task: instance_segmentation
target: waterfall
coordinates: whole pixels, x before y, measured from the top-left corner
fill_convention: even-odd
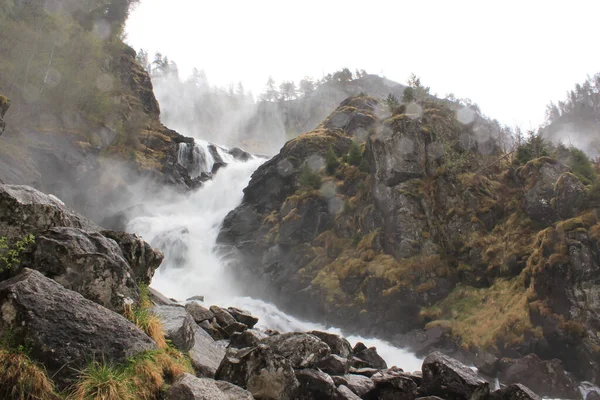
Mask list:
[[[242,202],[243,190],[248,184],[252,173],[266,160],[253,157],[245,163],[236,160],[226,149],[216,146],[216,153],[228,164],[199,190],[188,194],[173,194],[167,199],[155,199],[146,205],[151,212],[148,216],[137,217],[129,222],[127,230],[137,233],[165,254],[165,260],[153,279],[152,286],[167,296],[181,300],[197,295],[204,295],[206,305],[233,306],[249,310],[259,318],[259,327],[276,329],[282,332],[318,330],[326,330],[325,326],[297,319],[284,313],[272,304],[256,299],[240,296],[241,291],[225,276],[223,263],[215,251],[216,239],[225,216]],[[347,336],[351,342],[361,341],[368,346],[376,346],[379,353],[391,366],[396,365],[408,371],[420,370],[422,361],[410,353],[378,339]],[[209,157],[208,143],[199,142],[197,146],[205,157],[204,162],[197,161],[205,169],[215,161]],[[180,153],[189,151],[189,147],[180,146]],[[331,333],[343,333],[338,329],[330,328]]]
[[[178,163],[189,171],[190,177],[194,178],[203,173],[211,173],[215,160],[209,149],[210,143],[200,140],[195,140],[194,144],[192,145],[183,142],[178,144]],[[233,158],[226,153],[229,157]]]

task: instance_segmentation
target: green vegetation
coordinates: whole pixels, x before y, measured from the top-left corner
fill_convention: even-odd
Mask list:
[[[35,242],[35,237],[31,234],[18,241],[13,245],[9,245],[6,237],[0,237],[0,273],[6,271],[11,270],[21,262],[19,258],[21,254],[27,247]]]
[[[75,389],[69,397],[69,400],[85,400],[92,399],[115,400],[133,400],[137,398],[135,394],[133,386],[126,373],[126,370],[122,367],[118,367],[104,362],[92,361],[81,373]]]
[[[362,156],[362,152],[359,145],[354,141],[352,141],[347,155],[346,158],[347,163],[354,166],[359,166],[361,163],[363,158]]]
[[[308,165],[304,165],[300,173],[299,180],[300,185],[305,188],[310,189],[319,189],[322,183],[322,179],[319,173],[312,170]]]
[[[333,146],[330,146],[326,155],[326,174],[331,175],[335,174],[336,169],[339,167],[340,163],[337,156],[334,151]]]
[[[596,181],[597,177],[596,172],[592,163],[588,156],[582,151],[574,147],[569,148],[570,156],[568,160],[568,165],[572,171],[583,183],[587,185],[592,183]]]

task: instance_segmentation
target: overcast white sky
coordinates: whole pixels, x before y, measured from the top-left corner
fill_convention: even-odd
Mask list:
[[[484,113],[510,125],[518,124],[527,129],[543,122],[545,107],[550,100],[562,99],[566,91],[589,74],[600,72],[600,52],[598,48],[600,0],[547,1],[529,0],[512,1],[424,0],[403,1],[399,0],[340,1],[336,0],[304,1],[266,0],[241,1],[235,0],[141,0],[127,25],[128,42],[136,49],[145,48],[152,54],[158,50],[176,62],[184,76],[194,67],[205,70],[211,83],[223,86],[240,81],[256,95],[262,90],[269,74],[277,80],[299,80],[306,76],[318,77],[346,66],[352,70],[359,68],[403,83],[413,71],[433,92],[442,95],[452,92],[459,97],[469,97],[480,105]]]

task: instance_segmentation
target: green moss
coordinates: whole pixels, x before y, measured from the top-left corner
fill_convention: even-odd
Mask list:
[[[578,229],[579,228],[583,228],[586,226],[580,218],[573,218],[568,220],[562,221],[557,224],[557,230],[561,231],[566,232]]]

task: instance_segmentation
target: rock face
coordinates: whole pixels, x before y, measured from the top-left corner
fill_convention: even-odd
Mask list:
[[[437,352],[427,357],[423,363],[423,381],[419,391],[425,394],[438,396],[450,399],[461,399],[468,400],[485,399],[489,392],[489,387],[488,383],[479,377],[469,368],[463,364],[441,353]]]
[[[214,378],[221,362],[225,356],[226,350],[220,346],[202,329],[196,326],[194,329],[194,342],[193,346],[189,351],[189,355],[192,361],[192,364],[197,375],[207,377]]]
[[[568,168],[562,164],[550,158],[541,158],[529,162],[519,173],[519,177],[524,183],[525,211],[530,218],[543,224],[548,225],[554,222],[558,219],[558,213],[552,206],[551,201],[555,193],[555,185],[560,176],[564,173],[568,172]]]
[[[11,329],[23,343],[31,348],[31,357],[43,364],[61,387],[67,386],[76,376],[78,371],[84,367],[92,357],[102,358],[108,362],[120,363],[140,352],[156,349],[156,344],[134,325],[121,316],[98,305],[67,289],[36,271],[26,269],[20,275],[0,283],[0,333]]]
[[[146,242],[136,235],[125,232],[113,231],[106,230],[101,233],[106,237],[114,240],[119,246],[125,259],[132,269],[137,282],[149,285],[156,270],[162,263],[164,256],[160,251],[154,249]]]
[[[320,361],[330,354],[330,349],[328,345],[315,336],[309,334],[292,332],[268,337],[262,340],[261,343],[267,346],[275,353],[288,359],[294,368],[308,368],[314,366]]]

